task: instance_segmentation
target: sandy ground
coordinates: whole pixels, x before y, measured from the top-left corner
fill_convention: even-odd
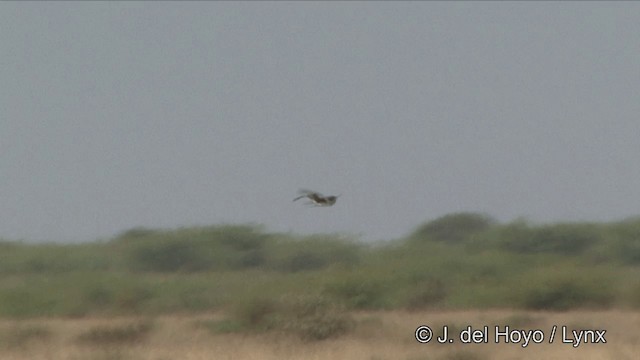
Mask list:
[[[165,316],[148,319],[127,318],[101,319],[96,318],[62,319],[0,320],[0,360],[16,359],[132,360],[259,359],[272,360],[293,359],[362,359],[373,360],[394,359],[415,360],[554,359],[614,359],[619,360],[636,359],[640,351],[640,312],[620,311],[581,311],[557,313],[492,310],[488,311],[422,312],[371,312],[354,314],[357,323],[351,332],[338,338],[313,342],[301,340],[294,336],[279,333],[257,334],[216,334],[201,325],[202,321],[220,319],[220,314],[180,316]],[[153,324],[147,335],[139,339],[98,342],[88,342],[80,340],[94,329],[102,327],[123,328],[146,321]],[[419,343],[415,338],[415,330],[422,325],[428,325],[435,334],[429,343]],[[459,336],[469,325],[482,332],[476,334],[479,343],[462,343]],[[437,343],[436,338],[442,334],[444,325],[448,326],[449,336],[454,343]],[[503,334],[495,344],[495,326],[503,333],[509,325],[509,343]],[[582,333],[582,339],[588,340],[575,347],[577,336],[572,330],[592,330]],[[548,344],[554,324],[557,327],[554,343]],[[523,347],[528,332],[532,334],[528,344]],[[484,325],[488,330],[484,344]],[[566,327],[566,334],[562,334],[562,326]],[[534,343],[542,338],[542,343]]]

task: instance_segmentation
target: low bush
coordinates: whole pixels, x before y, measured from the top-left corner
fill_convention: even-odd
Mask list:
[[[505,235],[502,240],[502,247],[507,250],[522,253],[554,253],[564,255],[577,255],[582,253],[590,246],[596,243],[600,240],[600,234],[598,230],[594,225],[588,224],[557,224],[532,228],[519,224],[506,227]]]
[[[327,284],[324,288],[324,294],[333,298],[344,304],[351,309],[378,309],[384,307],[384,301],[383,297],[385,293],[385,288],[380,280],[369,278],[361,277],[352,277],[338,280]]]
[[[323,297],[298,297],[286,302],[287,308],[291,310],[282,317],[282,328],[287,331],[294,334],[307,341],[317,341],[340,336],[348,332],[353,326],[354,322],[341,306],[338,305],[330,299]]]
[[[448,290],[444,282],[437,279],[430,279],[417,284],[411,290],[406,301],[406,308],[410,310],[419,310],[440,305],[445,300],[448,295]]]
[[[519,291],[521,296],[520,300],[522,305],[525,309],[542,310],[566,310],[580,308],[608,308],[614,301],[612,289],[613,280],[603,273],[595,271],[577,271],[573,269],[561,269],[560,272],[548,271],[532,272],[527,274],[518,287],[514,287],[515,291]]]
[[[242,331],[250,332],[276,330],[291,334],[307,341],[316,341],[339,336],[345,333],[351,329],[353,321],[343,307],[328,298],[319,296],[284,296],[277,300],[260,297],[252,298],[237,306],[234,312],[235,318],[221,320],[209,323],[209,327],[213,332],[231,331],[235,332]]]
[[[269,262],[271,268],[285,272],[315,271],[327,268],[332,265],[337,265],[345,267],[357,266],[359,260],[359,256],[362,246],[354,243],[346,239],[335,237],[310,237],[310,239],[281,241],[272,246]]]
[[[35,325],[16,325],[0,334],[0,346],[2,346],[11,349],[17,348],[22,349],[26,348],[30,345],[35,343],[49,341],[53,336],[53,332],[48,327]]]
[[[132,270],[146,271],[165,272],[186,271],[188,272],[204,270],[211,266],[210,262],[195,244],[190,242],[182,242],[178,240],[172,240],[156,243],[150,246],[141,246],[133,248],[130,261]]]
[[[445,215],[429,222],[423,225],[416,230],[411,237],[418,240],[425,240],[438,241],[448,243],[459,243],[469,239],[473,235],[483,231],[491,227],[495,221],[487,215],[475,213],[463,212]]]
[[[79,335],[77,338],[78,343],[101,346],[106,346],[128,344],[138,344],[143,342],[153,328],[152,322],[146,321],[139,322],[120,326],[97,326]]]

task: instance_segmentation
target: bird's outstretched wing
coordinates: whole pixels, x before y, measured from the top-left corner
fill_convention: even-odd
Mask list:
[[[315,191],[314,191],[307,189],[300,189],[299,188],[298,193],[302,195],[315,194],[321,195],[321,194]]]
[[[305,195],[301,195],[293,199],[293,201],[296,201],[305,197],[307,197],[306,193]]]
[[[306,189],[299,189],[298,192],[300,195],[292,200],[294,201],[307,197],[313,200],[314,199],[322,198],[323,197],[320,193]]]

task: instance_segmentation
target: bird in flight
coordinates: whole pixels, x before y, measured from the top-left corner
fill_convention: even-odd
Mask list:
[[[333,195],[329,196],[325,196],[317,192],[302,189],[298,191],[300,195],[292,200],[295,201],[306,197],[312,201],[307,204],[311,204],[315,206],[321,206],[326,207],[334,205],[336,203],[337,199],[340,195],[334,196]]]

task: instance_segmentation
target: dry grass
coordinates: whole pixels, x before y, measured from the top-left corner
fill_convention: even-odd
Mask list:
[[[442,312],[426,311],[422,312],[370,312],[354,314],[357,323],[350,333],[335,339],[311,342],[283,333],[229,334],[217,334],[200,325],[204,322],[222,319],[220,314],[194,316],[168,316],[151,319],[134,318],[38,319],[17,321],[0,320],[0,359],[95,360],[241,359],[353,359],[376,360],[392,359],[411,360],[443,360],[536,359],[548,358],[563,359],[636,359],[640,349],[640,312],[616,311],[603,311],[595,312],[581,311],[557,313],[510,311],[468,311]],[[577,348],[561,343],[561,336],[552,344],[530,344],[526,349],[517,344],[420,344],[413,338],[416,327],[423,324],[436,327],[446,324],[457,329],[464,329],[468,324],[474,327],[504,325],[525,329],[542,329],[548,338],[552,325],[566,325],[572,328],[606,329],[607,344],[584,344]],[[85,341],[95,333],[137,336],[131,341],[115,336],[116,340],[107,336],[109,341]]]

